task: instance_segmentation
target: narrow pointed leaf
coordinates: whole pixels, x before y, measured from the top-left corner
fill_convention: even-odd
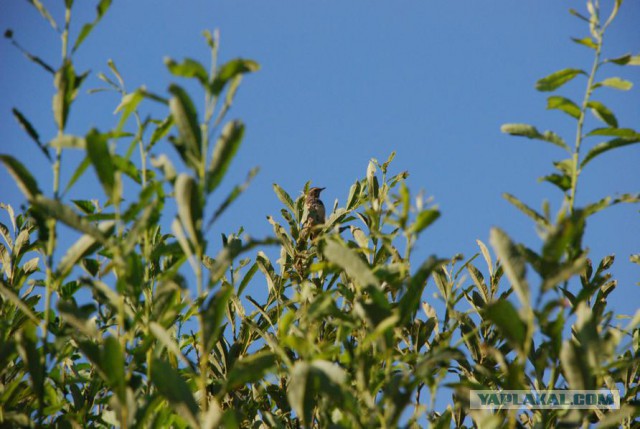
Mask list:
[[[592,49],[597,49],[597,44],[588,36],[581,39],[573,38],[571,39],[576,43],[588,47]]]
[[[519,313],[509,301],[505,299],[501,299],[487,305],[483,311],[484,318],[490,320],[514,347],[520,351],[524,350],[527,337],[527,325],[522,319]]]
[[[119,342],[115,337],[109,336],[105,341],[102,352],[101,361],[101,367],[107,378],[106,380],[116,394],[121,404],[126,403],[126,391],[124,361],[124,355]]]
[[[56,200],[50,199],[41,195],[37,195],[32,201],[33,207],[46,216],[54,218],[76,230],[92,236],[101,243],[106,243],[106,237],[100,229],[78,214],[70,207]]]
[[[58,149],[86,149],[86,139],[83,137],[68,134],[64,134],[56,137],[49,143],[51,147]]]
[[[49,161],[51,161],[51,157],[48,149],[41,141],[38,133],[33,126],[18,109],[14,108],[13,107],[12,112],[14,116],[20,125],[31,138],[37,145],[41,151],[42,151]]]
[[[149,330],[168,351],[173,354],[182,361],[186,365],[190,367],[191,363],[184,355],[170,333],[160,324],[153,321],[149,323]]]
[[[439,210],[435,209],[427,209],[422,211],[417,215],[416,220],[409,228],[409,232],[418,234],[434,222],[439,218],[440,214]]]
[[[578,69],[574,69],[568,68],[553,73],[537,81],[536,85],[536,89],[543,92],[552,91],[560,87],[574,78],[580,74],[587,74],[583,71]]]
[[[153,359],[151,367],[151,379],[160,394],[167,400],[177,413],[185,418],[192,427],[198,427],[198,415],[199,409],[189,386],[177,370],[168,363],[159,359]]]
[[[210,219],[207,224],[207,229],[221,216],[234,201],[244,193],[251,183],[259,171],[259,167],[254,167],[256,168],[251,169],[247,175],[246,180],[242,183],[234,186],[227,196],[215,211]]]
[[[33,321],[33,323],[37,324],[41,323],[39,319],[34,313],[32,308],[27,304],[11,289],[0,279],[0,293],[4,298],[12,303],[26,316]]]
[[[101,0],[96,8],[96,18],[92,22],[84,24],[76,40],[72,49],[72,53],[76,51],[93,29],[99,22],[107,11],[111,4],[113,0]]]
[[[171,113],[174,121],[178,129],[181,140],[185,146],[190,162],[194,165],[198,164],[201,154],[201,134],[196,110],[192,101],[184,89],[176,85],[171,85],[169,90],[173,96],[170,100],[169,104]]]
[[[355,251],[335,241],[331,240],[326,243],[324,254],[327,260],[344,269],[346,273],[364,288],[370,285],[379,287],[379,281],[370,268],[360,257]]]
[[[539,178],[538,181],[545,181],[550,183],[558,187],[561,191],[565,192],[571,189],[571,179],[568,175],[560,174],[549,174],[551,175],[544,176]]]
[[[226,63],[219,68],[213,81],[210,86],[211,92],[215,95],[219,95],[223,90],[227,83],[234,78],[239,75],[259,70],[260,67],[258,63],[254,61],[240,58],[237,58]]]
[[[503,193],[502,196],[513,205],[526,215],[534,220],[538,223],[544,225],[548,225],[548,221],[539,213],[521,201],[516,197],[508,193]]]
[[[530,292],[528,283],[526,279],[526,269],[524,259],[511,240],[503,231],[497,228],[492,228],[490,234],[490,242],[500,261],[508,278],[512,285],[522,304],[527,306],[530,305]]]
[[[98,177],[104,189],[107,196],[112,200],[114,199],[115,183],[115,167],[113,163],[112,157],[108,147],[106,137],[94,129],[88,133],[86,138],[87,144],[87,154],[96,171]]]
[[[605,105],[600,102],[596,101],[590,101],[587,103],[587,107],[591,108],[593,114],[599,119],[604,122],[608,125],[614,128],[618,128],[618,123],[616,118],[612,111],[609,110]]]
[[[273,187],[274,191],[279,199],[292,214],[296,214],[295,204],[288,193],[278,185],[274,182]]]
[[[188,58],[179,63],[170,58],[166,58],[164,61],[168,69],[173,75],[188,78],[197,78],[202,84],[206,84],[208,79],[208,75],[204,66],[195,60]]]
[[[207,192],[210,193],[216,189],[224,177],[228,168],[240,145],[244,132],[244,125],[239,121],[232,121],[225,125],[220,137],[216,143],[213,153],[211,163],[207,172],[206,185]]]
[[[632,129],[628,128],[611,128],[600,128],[594,129],[585,136],[606,136],[621,137],[629,139],[640,139],[640,133]]]
[[[41,0],[28,0],[28,2],[32,4],[35,7],[45,20],[47,20],[53,29],[57,32],[59,31],[58,25],[54,19],[48,11],[40,1]]]
[[[239,388],[247,384],[260,381],[277,363],[277,357],[272,351],[263,350],[237,360],[227,376],[226,385],[226,390],[229,391]]]
[[[41,193],[36,181],[26,167],[16,159],[9,155],[0,155],[0,160],[11,175],[22,192],[28,200],[32,200],[37,195]]]
[[[197,244],[201,242],[202,215],[203,209],[198,192],[197,185],[194,179],[187,174],[183,173],[177,177],[175,184],[175,194],[178,207],[178,214],[181,222],[188,234],[193,244]]]
[[[234,290],[230,285],[226,284],[217,292],[213,296],[203,309],[204,331],[204,346],[207,353],[209,353],[220,336],[222,329],[222,324],[225,314],[225,309]]]
[[[80,178],[91,164],[89,157],[87,155],[83,160],[78,166],[67,184],[63,193],[66,194]]]
[[[581,168],[588,164],[591,160],[605,152],[621,147],[634,144],[640,142],[640,137],[630,138],[631,139],[624,138],[620,138],[598,144],[589,150],[589,151],[581,163]]]
[[[629,81],[622,79],[618,77],[614,77],[605,79],[604,80],[593,85],[593,88],[597,88],[603,86],[625,91],[629,90],[633,87],[633,83]]]
[[[78,239],[72,246],[70,246],[60,261],[57,268],[58,274],[61,278],[65,278],[80,260],[96,251],[101,246],[92,235],[85,234]],[[106,236],[110,236],[115,228],[115,223],[112,221],[107,221],[100,224],[97,228]]]
[[[556,109],[562,111],[575,118],[579,118],[581,113],[581,109],[572,101],[564,97],[558,96],[552,96],[547,99],[547,109]]]
[[[535,127],[527,124],[521,124],[513,123],[511,124],[505,124],[501,127],[501,131],[511,135],[527,137],[527,138],[540,140],[548,142],[560,147],[568,151],[570,150],[564,140],[556,134],[551,131],[545,131],[544,133],[540,133]]]
[[[73,63],[67,59],[63,64],[60,69],[55,72],[54,85],[57,90],[53,98],[52,106],[53,108],[55,122],[59,130],[64,130],[68,116],[69,111],[71,104],[76,92],[76,77]]]

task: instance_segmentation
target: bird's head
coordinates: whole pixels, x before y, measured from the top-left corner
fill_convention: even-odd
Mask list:
[[[314,188],[310,188],[308,192],[308,196],[312,198],[319,198],[320,194],[325,188],[313,187]]]

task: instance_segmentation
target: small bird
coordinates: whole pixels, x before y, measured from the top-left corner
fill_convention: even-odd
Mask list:
[[[325,220],[325,207],[323,203],[320,199],[320,194],[325,188],[314,187],[309,190],[305,200],[305,205],[306,219],[303,227],[304,237],[309,236],[313,239],[318,235],[317,227],[323,224]]]

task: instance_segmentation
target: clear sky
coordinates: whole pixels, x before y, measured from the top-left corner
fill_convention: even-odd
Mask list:
[[[245,140],[217,198],[221,199],[232,185],[243,180],[248,170],[259,165],[262,171],[248,190],[218,223],[215,233],[232,232],[242,226],[254,237],[272,234],[266,215],[279,215],[280,204],[270,188],[274,182],[297,195],[306,181],[328,188],[322,196],[329,207],[337,197],[343,205],[352,182],[364,175],[370,157],[384,161],[391,151],[398,152],[391,171],[410,171],[408,183],[414,194],[423,189],[439,204],[443,216],[424,235],[418,246],[418,257],[476,253],[475,239],[487,242],[491,226],[500,226],[516,239],[538,250],[541,246],[531,221],[502,199],[501,192],[510,192],[537,209],[547,197],[556,210],[562,197],[555,187],[535,181],[552,170],[551,161],[562,159],[562,150],[544,143],[501,135],[500,124],[520,121],[553,130],[572,143],[576,123],[561,112],[545,110],[547,94],[535,92],[534,81],[564,67],[590,68],[593,51],[571,42],[569,38],[587,36],[587,26],[567,12],[570,7],[585,9],[582,1],[535,0],[449,1],[284,1],[138,0],[116,1],[75,57],[76,69],[93,71],[71,112],[69,133],[85,134],[92,125],[106,131],[118,121],[112,113],[119,100],[112,94],[86,95],[86,89],[103,86],[95,75],[108,71],[107,59],[114,59],[131,91],[141,85],[163,94],[174,79],[164,68],[163,57],[193,57],[208,64],[208,53],[201,32],[206,29],[221,29],[221,60],[240,56],[257,60],[263,69],[245,78],[230,116],[243,119],[247,126]],[[50,189],[51,175],[48,163],[12,118],[11,107],[17,107],[30,119],[45,141],[56,135],[50,107],[54,89],[50,77],[4,40],[0,41],[0,151],[20,158],[36,175],[43,189]],[[640,253],[640,218],[637,206],[618,206],[590,218],[585,241],[595,261],[612,252],[618,258],[612,269],[620,285],[610,298],[617,312],[633,313],[640,304],[640,267],[629,262],[629,254]],[[595,201],[607,195],[640,191],[640,145],[605,154],[589,165],[579,184],[578,204]],[[0,29],[12,28],[18,42],[53,65],[59,66],[59,41],[29,2],[13,0],[0,3]],[[600,77],[621,76],[637,84],[630,92],[603,91],[596,96],[615,111],[621,127],[640,127],[640,67],[606,67]],[[640,53],[640,2],[627,0],[605,39],[605,56],[616,57],[627,52]],[[0,169],[0,201],[19,206],[23,198],[4,169]],[[91,170],[71,198],[86,198],[95,195],[99,186]],[[561,93],[580,101],[586,80],[577,77]],[[84,20],[93,19],[95,2],[76,1],[76,16]],[[74,153],[64,158],[63,184],[80,160]],[[61,20],[59,6],[51,6],[56,18]],[[601,126],[590,118],[587,127]]]

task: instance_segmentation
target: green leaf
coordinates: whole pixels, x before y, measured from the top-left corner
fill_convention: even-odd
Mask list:
[[[601,102],[595,101],[590,101],[587,103],[587,107],[591,108],[592,113],[599,119],[614,128],[618,128],[618,123],[616,118],[612,112],[605,106]]]
[[[37,331],[37,325],[33,322],[27,321],[17,333],[18,347],[17,347],[22,359],[26,364],[27,369],[32,382],[32,390],[36,395],[38,402],[42,401],[44,388],[45,368],[43,367],[40,353],[37,347],[38,342]]]
[[[231,391],[237,389],[249,383],[254,383],[260,381],[277,363],[276,356],[272,351],[264,350],[236,360],[227,377],[226,382],[225,391]]]
[[[436,209],[427,209],[423,210],[417,215],[416,220],[409,228],[409,232],[418,234],[434,222],[440,217],[440,212]]]
[[[115,113],[122,111],[122,115],[119,122],[118,126],[118,130],[122,129],[125,123],[128,118],[136,109],[140,102],[144,99],[143,90],[137,90],[135,91],[124,95],[122,98],[120,104],[116,108],[114,112]]]
[[[550,183],[556,186],[564,192],[568,191],[571,187],[571,177],[565,174],[559,175],[561,174],[549,174],[551,175],[544,176],[539,178],[538,181],[545,181]]]
[[[363,261],[357,252],[334,240],[329,240],[326,245],[323,251],[326,258],[331,262],[340,267],[363,288],[367,286],[373,286],[380,287],[378,280],[371,270],[367,263]]]
[[[126,387],[125,380],[124,357],[120,344],[115,337],[109,336],[105,341],[101,357],[101,367],[106,376],[106,380],[117,396],[121,404],[126,404]]]
[[[63,149],[67,148],[74,149],[86,149],[86,139],[83,137],[68,134],[64,134],[56,137],[49,143],[51,147],[58,149]]]
[[[176,201],[178,208],[178,215],[182,224],[187,231],[191,240],[194,245],[199,245],[201,242],[201,235],[203,207],[198,191],[196,182],[192,177],[185,173],[181,173],[176,180],[174,188],[175,190]]]
[[[192,427],[199,427],[198,418],[199,409],[189,386],[177,370],[168,363],[157,358],[152,361],[151,370],[151,379],[158,391],[171,405],[178,414],[186,419]]]
[[[597,88],[603,86],[625,91],[629,90],[633,87],[633,83],[629,81],[622,79],[618,77],[614,77],[608,78],[600,82],[594,84],[592,88]]]
[[[81,30],[76,40],[72,49],[72,54],[76,51],[93,29],[99,22],[107,11],[110,6],[111,6],[112,0],[101,0],[96,8],[97,10],[96,18],[91,22],[84,25]]]
[[[571,340],[568,340],[563,343],[560,355],[561,366],[563,374],[568,383],[569,389],[578,390],[588,390],[595,388],[592,374],[595,373],[588,361],[588,357],[581,348],[581,347]]]
[[[45,20],[47,20],[53,29],[57,32],[59,32],[59,29],[56,22],[48,11],[39,0],[28,0],[29,4],[30,3],[35,7]]]
[[[588,36],[581,39],[573,38],[571,38],[571,40],[578,44],[580,44],[595,50],[596,48],[597,50],[597,44]]]
[[[54,117],[58,130],[64,130],[68,116],[71,103],[75,97],[77,86],[75,71],[71,60],[66,59],[60,69],[55,73],[54,82],[55,87],[57,90],[53,98],[53,107]]]
[[[186,58],[180,64],[170,58],[165,58],[164,62],[170,72],[176,76],[188,78],[196,78],[204,85],[206,85],[208,78],[207,72],[203,65],[196,61],[190,58]]]
[[[581,168],[585,166],[589,162],[596,157],[607,151],[621,147],[634,144],[640,142],[640,136],[628,139],[626,138],[619,138],[605,142],[600,143],[591,148],[581,163]]]
[[[13,107],[12,112],[14,116],[20,125],[31,138],[37,145],[41,151],[42,151],[49,161],[53,161],[47,148],[41,141],[38,133],[32,125],[18,109],[14,108]]]
[[[507,234],[498,228],[492,228],[490,232],[490,242],[502,265],[507,276],[521,303],[525,306],[530,306],[530,292],[528,283],[526,279],[526,268],[524,259]]]
[[[640,139],[640,133],[632,129],[626,128],[598,128],[594,129],[585,136],[607,136],[622,137],[630,139]]]
[[[295,208],[295,204],[288,193],[277,184],[274,182],[273,187],[274,191],[279,200],[280,200],[291,213],[295,215],[296,211]]]
[[[213,224],[227,209],[249,186],[259,171],[259,167],[253,167],[249,172],[244,182],[240,184],[234,186],[233,188],[222,202],[215,211],[208,222],[206,229],[208,230]]]
[[[352,234],[353,237],[358,245],[361,249],[368,249],[369,241],[369,237],[359,228],[352,225],[350,225],[350,230]]]
[[[244,132],[244,124],[240,121],[236,120],[226,124],[214,148],[211,162],[207,172],[206,183],[206,187],[207,193],[211,193],[217,188],[224,177],[228,168],[238,149],[242,140]]]
[[[405,293],[399,301],[399,311],[401,318],[400,325],[405,325],[413,320],[420,304],[422,295],[426,286],[427,280],[433,271],[443,265],[446,261],[437,259],[433,256],[424,262],[412,277]]]
[[[90,157],[86,156],[77,168],[67,184],[63,193],[66,194],[77,181],[84,173],[91,164]]]
[[[578,69],[574,69],[568,68],[553,73],[537,81],[536,85],[536,89],[543,92],[552,91],[560,87],[574,78],[580,74],[587,74],[583,71]]]
[[[32,308],[26,303],[11,289],[0,279],[0,293],[4,298],[12,303],[25,315],[36,324],[39,324],[40,322],[39,318],[35,315]]]
[[[169,105],[172,116],[179,132],[181,143],[185,145],[186,153],[186,161],[189,166],[193,167],[199,165],[201,154],[201,134],[196,110],[192,101],[184,89],[176,85],[171,85],[169,90],[173,96],[170,100]]]
[[[92,235],[85,234],[78,239],[72,246],[70,246],[60,261],[57,268],[59,278],[63,278],[67,276],[80,260],[88,256],[94,252],[101,246]],[[115,222],[111,221],[107,221],[100,224],[97,228],[106,236],[110,236],[113,232],[115,228]]]
[[[337,365],[331,362],[322,360],[318,360],[311,363],[312,364],[302,361],[297,361],[291,370],[290,381],[288,385],[287,394],[289,402],[297,415],[301,417],[304,426],[311,426],[311,422],[316,395],[321,394],[327,396],[329,400],[336,402],[341,401],[344,396],[343,388],[346,378],[346,374],[344,370]]]
[[[115,198],[115,168],[107,143],[107,138],[95,129],[93,129],[86,135],[87,147],[87,154],[96,171],[98,177],[109,199],[113,201]]]
[[[16,159],[9,155],[0,155],[0,160],[13,178],[21,191],[28,200],[32,200],[37,195],[41,194],[36,181],[27,168]]]
[[[150,151],[153,146],[160,140],[166,136],[173,125],[173,121],[172,116],[168,116],[165,120],[158,124],[156,128],[153,132],[148,145],[145,151]]]
[[[576,9],[570,8],[569,11],[569,13],[584,21],[588,23],[590,22],[589,18],[586,17],[575,10]]]
[[[123,157],[118,155],[113,155],[112,160],[113,164],[117,171],[119,171],[123,173],[137,183],[140,184],[142,183],[141,173],[133,162]],[[151,177],[152,172],[147,171],[147,175]]]
[[[544,242],[542,256],[547,261],[558,262],[565,253],[570,255],[579,251],[582,238],[584,232],[585,220],[585,215],[583,211],[577,210],[569,217],[567,217],[558,222],[549,233]]]
[[[525,204],[516,197],[508,193],[503,193],[502,196],[509,202],[517,208],[526,215],[538,223],[544,225],[548,225],[548,221],[539,213]]]
[[[574,260],[569,260],[563,263],[551,271],[545,274],[541,289],[546,291],[569,280],[572,277],[583,273],[587,264],[587,259],[586,254],[583,254]]]
[[[311,423],[314,401],[314,388],[313,384],[309,378],[310,366],[307,362],[301,361],[297,361],[291,370],[290,374],[290,378],[287,389],[287,395],[289,403],[293,409],[300,418],[305,426]]]
[[[561,137],[551,131],[545,131],[544,133],[540,133],[535,127],[527,124],[522,124],[512,123],[502,125],[501,130],[503,132],[511,135],[527,137],[527,138],[540,140],[549,142],[570,152],[570,149]]]
[[[640,66],[640,55],[632,55],[627,63],[627,65],[629,65]]]
[[[483,311],[484,318],[491,321],[512,345],[518,350],[523,351],[525,348],[525,341],[527,341],[527,325],[522,319],[519,313],[509,301],[505,299],[501,299],[488,304]]]
[[[222,321],[225,315],[225,310],[234,290],[231,285],[225,284],[219,291],[215,293],[202,310],[204,323],[203,329],[204,335],[204,345],[206,353],[209,353],[218,339],[222,330]]]
[[[555,109],[560,110],[577,119],[581,116],[581,109],[572,101],[564,97],[558,96],[552,96],[547,99],[547,109]]]
[[[360,196],[361,187],[360,182],[355,182],[350,188],[349,195],[347,199],[347,204],[346,206],[348,210],[355,208]]]
[[[609,62],[613,63],[617,65],[628,65],[632,58],[632,54],[626,54],[619,57],[611,59],[607,59],[603,62],[605,63]]]
[[[216,75],[210,86],[210,91],[216,96],[221,93],[228,82],[237,76],[243,74],[256,71],[260,69],[260,67],[258,63],[254,61],[240,58],[237,58],[226,63],[217,70]]]
[[[55,218],[70,227],[76,230],[92,236],[99,242],[105,244],[106,238],[102,231],[84,218],[79,215],[70,207],[56,200],[50,199],[41,195],[37,195],[32,201],[33,208],[39,212],[49,217]]]
[[[91,201],[85,200],[71,200],[72,203],[85,214],[93,214],[95,213],[97,208],[96,205],[97,201],[95,200]]]
[[[149,323],[149,330],[167,350],[182,361],[188,366],[191,366],[191,362],[186,358],[180,349],[178,345],[172,336],[163,326],[156,322],[153,321]]]
[[[7,226],[2,223],[0,223],[0,234],[7,244],[9,248],[13,248],[13,241],[11,237],[11,235]]]

